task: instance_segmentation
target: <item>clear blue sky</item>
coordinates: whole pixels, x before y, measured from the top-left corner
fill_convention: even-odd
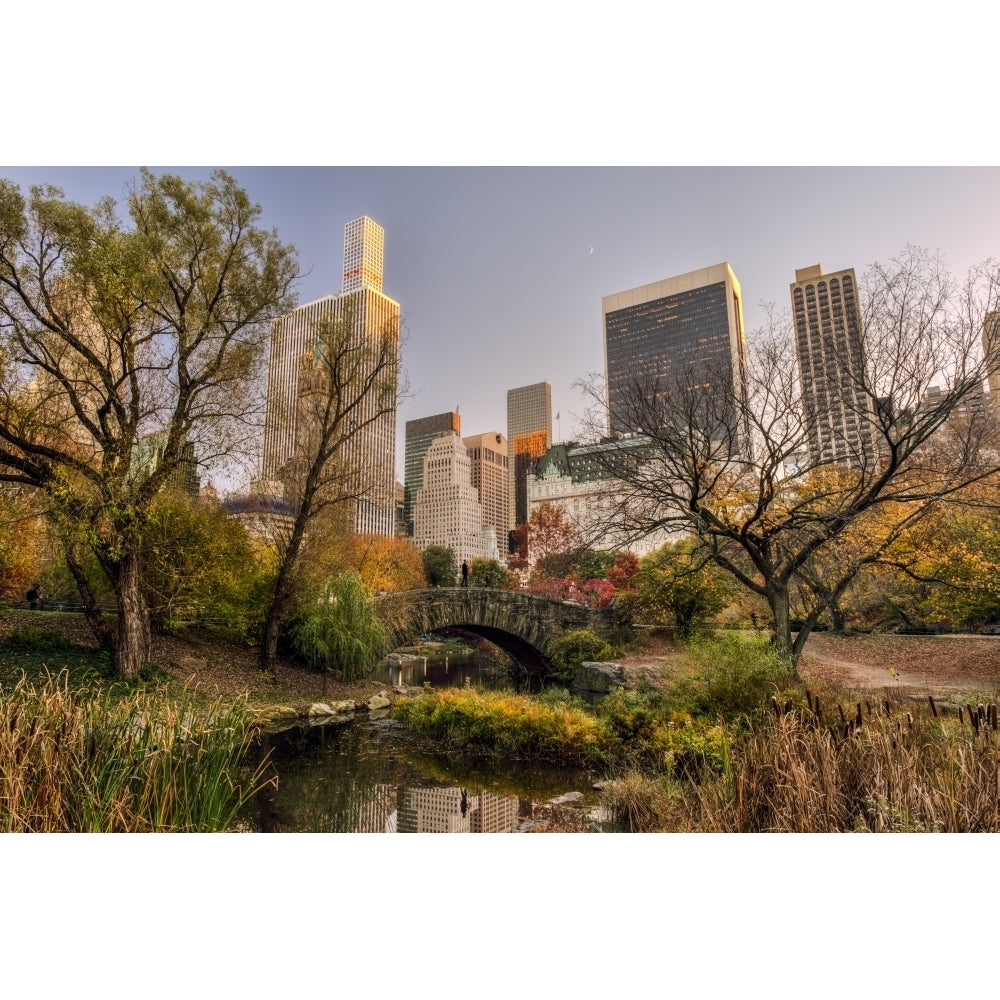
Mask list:
[[[794,269],[819,262],[828,270],[854,266],[859,272],[876,260],[885,260],[910,243],[943,251],[956,274],[990,256],[1000,257],[1000,168],[697,168],[492,168],[228,167],[264,209],[264,221],[297,247],[305,274],[298,289],[300,303],[340,291],[344,222],[367,213],[385,228],[385,292],[401,304],[406,338],[403,361],[414,392],[399,408],[400,469],[404,421],[460,407],[463,433],[506,432],[506,389],[543,380],[550,381],[562,438],[571,437],[585,402],[572,383],[603,368],[601,296],[726,260],[742,284],[748,335],[761,323],[760,302],[786,306]],[[23,184],[54,182],[75,199],[89,203],[106,194],[120,197],[137,168],[0,167],[0,174]],[[194,178],[207,176],[208,168],[156,167]]]

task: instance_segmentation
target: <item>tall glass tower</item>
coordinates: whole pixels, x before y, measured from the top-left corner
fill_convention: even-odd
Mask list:
[[[510,517],[509,528],[513,529],[527,520],[526,475],[536,460],[543,456],[552,443],[551,386],[547,381],[511,389],[507,392],[507,439],[509,451],[508,464]]]
[[[730,265],[726,262],[604,297],[602,302],[607,390],[611,432],[623,433],[640,429],[629,425],[629,398],[658,380],[662,392],[695,390],[707,401],[702,411],[714,420],[727,420],[742,450],[749,446],[748,432],[735,412],[726,412],[726,400],[737,400],[745,384],[745,342],[741,288]],[[714,436],[721,426],[703,428]],[[714,396],[717,405],[708,402]]]
[[[353,331],[359,342],[389,332],[399,337],[400,305],[382,293],[384,231],[368,217],[348,222],[345,228],[344,280],[342,293],[311,302],[274,321],[271,325],[264,441],[261,479],[288,494],[289,474],[295,463],[297,443],[302,437],[298,424],[301,400],[309,387],[302,377],[304,363],[312,354],[320,321],[352,315]],[[373,399],[364,401],[354,418],[362,428],[349,442],[341,459],[347,469],[364,471],[364,485],[355,502],[354,524],[356,533],[392,536],[395,532],[395,477],[396,411],[378,414],[380,404]]]

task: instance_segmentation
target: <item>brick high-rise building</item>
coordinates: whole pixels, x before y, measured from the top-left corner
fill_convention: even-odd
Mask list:
[[[441,434],[433,439],[425,454],[423,483],[416,495],[414,506],[414,542],[421,551],[432,545],[452,548],[458,564],[474,558],[499,559],[495,528],[485,524],[478,491],[471,483],[471,461],[464,444],[457,434]]]
[[[441,434],[460,434],[461,424],[459,412],[453,411],[407,421],[405,427],[405,446],[403,520],[406,526],[406,535],[413,536],[413,510],[417,494],[423,484],[424,460],[428,448],[433,440]]]
[[[462,438],[471,462],[471,483],[479,492],[479,498],[483,513],[483,523],[495,529],[498,551],[502,562],[506,562],[508,546],[509,494],[508,451],[506,438],[498,431]]]

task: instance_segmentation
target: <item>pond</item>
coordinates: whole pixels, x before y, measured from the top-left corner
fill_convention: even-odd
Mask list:
[[[553,799],[561,811],[574,810],[573,828],[611,830],[599,809],[593,774],[523,762],[446,753],[391,719],[383,711],[341,723],[298,727],[265,735],[264,749],[270,749],[278,786],[264,790],[243,814],[243,828],[263,832],[328,832],[332,833],[447,832],[483,833],[527,831],[551,820]]]
[[[542,827],[599,831],[613,829],[600,809],[598,792],[592,787],[598,775],[521,760],[443,751],[439,745],[391,719],[386,709],[344,721],[298,726],[265,734],[259,751],[268,752],[278,781],[258,795],[242,816],[242,827],[261,832],[329,832],[333,833],[444,832],[486,833],[527,831]],[[526,687],[512,660],[482,650],[473,652],[450,641],[420,647],[427,655],[391,654],[375,678],[392,687],[473,687],[485,690],[508,690]]]

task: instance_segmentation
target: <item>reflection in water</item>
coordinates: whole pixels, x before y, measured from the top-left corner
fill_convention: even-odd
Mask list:
[[[405,729],[388,720],[377,721],[357,720],[347,723],[293,729],[267,737],[277,776],[277,786],[265,789],[243,815],[247,827],[264,832],[450,832],[491,833],[516,831],[521,820],[530,815],[532,798],[549,798],[574,789],[590,795],[590,778],[586,773],[518,764],[519,773],[512,777],[500,764],[472,766],[422,747]]]
[[[510,687],[516,679],[511,668],[475,654],[447,654],[420,656],[392,654],[387,658],[384,675],[375,677],[393,687],[420,687],[428,683],[434,688],[468,686],[488,690],[498,690]]]
[[[404,833],[416,832],[481,833],[513,832],[518,827],[519,801],[517,797],[498,795],[481,788],[473,792],[459,787],[400,787],[397,792],[397,832]]]

